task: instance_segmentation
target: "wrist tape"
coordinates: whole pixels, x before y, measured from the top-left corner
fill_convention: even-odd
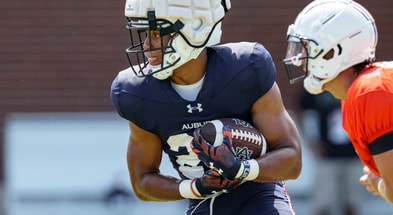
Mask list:
[[[201,199],[202,197],[198,190],[197,189],[195,184],[196,178],[192,180],[184,180],[180,182],[179,187],[179,192],[182,197],[186,199]]]
[[[254,159],[250,159],[252,160],[248,160],[242,161],[241,167],[236,175],[236,178],[238,178],[242,180],[246,180],[248,181],[256,179],[259,173],[259,166],[256,160]]]

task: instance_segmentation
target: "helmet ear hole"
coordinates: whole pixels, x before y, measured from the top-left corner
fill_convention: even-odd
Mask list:
[[[334,49],[331,49],[330,51],[326,53],[323,57],[323,59],[328,60],[332,59],[334,57],[335,53]]]
[[[322,57],[324,58],[322,59],[328,60],[332,59],[335,55],[336,51],[333,49],[332,49]],[[337,56],[341,55],[342,53],[342,48],[340,44],[337,45],[338,52]]]

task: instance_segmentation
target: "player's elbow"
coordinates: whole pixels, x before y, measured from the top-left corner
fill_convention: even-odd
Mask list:
[[[143,186],[142,186],[134,181],[134,183],[131,179],[131,183],[133,191],[135,195],[139,200],[144,201],[153,201],[153,199],[149,197],[149,195],[145,194],[147,193],[143,191]]]
[[[134,188],[134,193],[137,198],[142,201],[153,201],[155,200],[151,198],[147,195],[142,192],[138,191],[139,190]]]
[[[134,189],[134,193],[137,198],[142,201],[149,201],[149,198],[148,198],[140,192],[139,192],[135,190]]]
[[[283,148],[281,152],[284,157],[286,158],[285,161],[284,167],[286,170],[286,179],[296,179],[300,176],[302,169],[302,149],[301,145],[300,138],[295,138],[290,141],[286,142],[286,147]]]
[[[136,196],[139,200],[148,202],[155,201],[157,200],[155,200],[150,198],[145,196],[145,195],[136,194]]]
[[[302,162],[301,158],[297,159],[297,161],[296,159],[295,164],[292,171],[291,179],[296,179],[300,176],[302,169]]]
[[[300,176],[302,169],[302,159],[301,150],[299,149],[300,150],[295,150],[295,151],[291,157],[290,158],[290,163],[293,165],[289,165],[290,167],[290,169],[288,173],[288,179],[296,179]]]
[[[140,192],[139,188],[133,184],[132,183],[132,187],[135,195],[139,200],[144,201],[148,201],[148,200],[144,194],[143,196],[143,192]]]

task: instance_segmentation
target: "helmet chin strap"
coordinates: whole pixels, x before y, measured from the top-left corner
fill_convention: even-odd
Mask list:
[[[164,80],[171,76],[173,73],[173,68],[169,68],[167,69],[166,69],[162,71],[155,73],[152,75],[153,77],[159,80]],[[154,71],[155,67],[157,69],[161,68],[161,66],[151,66],[150,64],[146,66],[148,67],[147,68],[153,71]]]
[[[322,81],[318,78],[311,74],[309,76],[305,78],[303,84],[304,82],[304,88],[310,93],[315,95],[318,94],[322,93],[324,91],[323,89],[323,85],[327,82],[326,80]]]
[[[221,38],[222,31],[221,30],[221,23],[217,23],[216,27],[214,29],[205,46],[196,48],[189,45],[182,36],[178,35],[175,36],[172,41],[172,46],[175,51],[174,53],[171,53],[164,57],[163,61],[163,65],[164,68],[170,65],[174,65],[152,75],[156,78],[162,80],[166,79],[172,75],[174,70],[179,67],[183,65],[192,59],[196,59],[199,55],[204,49],[206,47],[215,45],[219,43]],[[162,66],[147,66],[153,70],[158,70]]]
[[[152,75],[159,80],[163,80],[168,78],[172,75],[174,70],[179,67],[183,65],[189,61],[197,58],[204,48],[194,48],[188,45],[184,39],[184,38],[180,36],[176,36],[173,40],[172,42],[172,46],[175,51],[176,52],[168,54],[163,57],[163,63],[162,67],[169,67]],[[161,64],[157,66],[147,66],[154,70],[153,71],[161,68]],[[172,65],[174,66],[169,66]]]

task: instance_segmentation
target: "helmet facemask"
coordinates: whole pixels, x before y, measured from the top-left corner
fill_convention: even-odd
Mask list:
[[[296,83],[302,80],[308,76],[309,72],[309,59],[316,59],[323,51],[323,49],[317,49],[318,45],[316,41],[303,38],[292,35],[288,35],[288,45],[285,58],[283,61],[290,84]]]
[[[340,43],[326,52],[315,40],[300,37],[292,35],[288,35],[288,45],[285,59],[283,61],[290,84],[293,84],[298,82],[304,80],[304,86],[307,91],[312,94],[318,94],[323,92],[322,88],[325,83],[333,79],[341,72],[340,70],[342,50]]]
[[[184,26],[180,22],[173,24],[166,20],[158,19],[155,18],[154,11],[148,11],[148,16],[153,21],[149,21],[149,18],[145,19],[141,18],[134,20],[127,18],[128,22],[127,27],[129,30],[131,41],[131,46],[126,49],[127,57],[133,71],[138,77],[142,77],[152,75],[159,79],[164,79],[172,75],[172,70],[168,70],[168,69],[176,64],[181,59],[176,53],[176,51],[172,44],[174,40],[178,35],[175,29]],[[160,52],[160,64],[154,65],[149,64],[148,59],[151,52]],[[159,32],[160,41],[160,45],[156,47],[151,45],[154,32]],[[147,38],[150,45],[149,47],[143,47]],[[164,41],[164,36],[170,35],[169,41]],[[166,70],[166,72],[159,74],[158,73],[163,71]]]

